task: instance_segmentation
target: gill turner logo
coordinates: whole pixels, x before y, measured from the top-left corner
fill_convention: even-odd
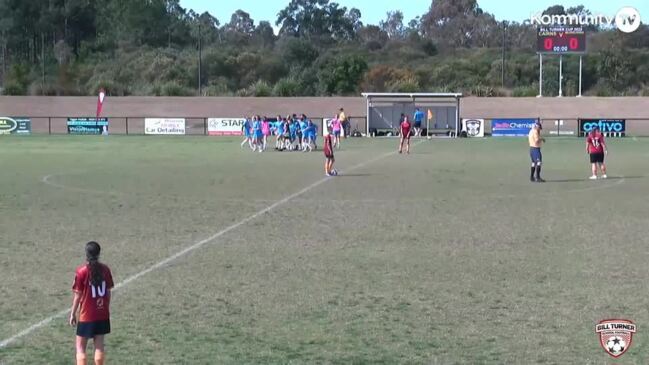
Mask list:
[[[623,319],[609,319],[600,321],[596,326],[596,332],[599,336],[600,344],[609,355],[615,358],[622,356],[630,347],[632,342],[633,334],[636,333],[637,327],[632,321]]]
[[[531,15],[529,20],[532,25],[539,25],[543,26],[554,25],[562,25],[585,26],[589,25],[600,26],[615,26],[621,31],[625,33],[631,33],[638,29],[641,23],[641,17],[639,11],[632,7],[627,6],[619,9],[615,16],[611,16],[603,14],[556,14],[552,15],[539,12]]]

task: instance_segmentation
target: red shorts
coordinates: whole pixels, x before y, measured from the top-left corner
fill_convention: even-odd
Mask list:
[[[410,132],[409,128],[408,130],[404,130],[403,133],[402,138],[409,139],[411,135]]]

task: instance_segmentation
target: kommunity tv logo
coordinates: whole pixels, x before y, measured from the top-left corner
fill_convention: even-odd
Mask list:
[[[552,25],[585,26],[589,25],[602,26],[614,26],[621,31],[625,33],[631,33],[637,30],[641,23],[641,17],[639,11],[633,7],[625,6],[618,10],[618,12],[613,16],[602,14],[585,14],[551,15],[538,12],[531,15],[529,20],[532,25],[538,25],[545,26]]]

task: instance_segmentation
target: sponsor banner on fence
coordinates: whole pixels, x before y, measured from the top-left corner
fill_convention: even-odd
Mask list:
[[[579,119],[578,124],[578,132],[580,137],[584,136],[594,128],[599,127],[601,134],[602,132],[605,136],[616,137],[624,137],[625,135],[626,119]]]
[[[185,135],[185,130],[186,120],[183,118],[145,118],[145,134],[152,135]]]
[[[208,135],[213,136],[238,136],[242,135],[242,127],[245,121],[245,118],[208,118]]]
[[[100,135],[108,133],[108,129],[109,123],[107,118],[67,118],[67,126],[68,134],[75,135]]]
[[[537,121],[537,119],[527,118],[525,119],[492,119],[492,136],[497,137],[505,136],[518,137],[524,137],[528,136],[529,132]]]
[[[0,117],[0,134],[14,134],[23,135],[31,133],[31,121],[29,118],[15,117]]]
[[[484,119],[462,119],[462,131],[466,131],[468,137],[484,137],[484,127],[485,123]]]

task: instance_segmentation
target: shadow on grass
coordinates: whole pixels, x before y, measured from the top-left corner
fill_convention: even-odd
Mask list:
[[[344,173],[344,172],[336,176],[339,177],[367,177],[374,176],[373,174],[365,173]]]
[[[591,181],[587,178],[583,178],[579,179],[558,179],[546,180],[547,183],[561,183],[576,182]],[[634,179],[638,179],[645,178],[645,176],[611,176],[613,177],[609,177],[606,179],[597,179],[600,180],[611,180]]]

